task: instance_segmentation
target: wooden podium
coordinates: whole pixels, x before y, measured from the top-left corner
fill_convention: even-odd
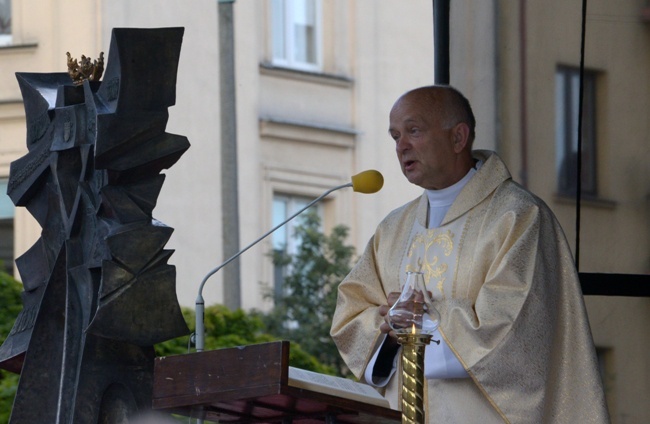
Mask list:
[[[153,409],[223,423],[368,423],[376,424],[401,422],[401,413],[386,406],[382,397],[368,395],[345,388],[338,388],[332,382],[344,383],[364,389],[369,387],[348,380],[311,373],[319,378],[309,381],[290,377],[289,356],[289,341],[276,342],[173,356],[156,358],[154,372]],[[298,370],[293,369],[295,377]]]

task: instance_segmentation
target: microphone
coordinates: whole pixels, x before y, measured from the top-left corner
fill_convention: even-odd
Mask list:
[[[196,351],[200,352],[204,350],[205,339],[204,316],[204,300],[202,294],[203,289],[208,279],[222,268],[237,258],[242,254],[313,205],[334,191],[351,186],[355,192],[370,194],[377,192],[383,187],[384,180],[382,174],[375,170],[367,170],[351,177],[351,182],[330,189],[285,220],[254,241],[208,273],[203,279],[200,285],[195,307],[195,317],[196,321],[195,332],[195,343]]]
[[[367,170],[362,172],[351,177],[351,184],[354,191],[367,194],[371,194],[379,191],[383,186],[384,180],[382,175],[379,171],[373,170]]]

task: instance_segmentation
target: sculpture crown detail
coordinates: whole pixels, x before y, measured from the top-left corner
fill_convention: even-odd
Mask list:
[[[73,85],[82,85],[84,80],[95,81],[99,81],[104,70],[104,53],[101,51],[99,58],[91,62],[91,58],[82,55],[80,64],[76,59],[72,58],[70,53],[66,52],[67,60],[68,72],[73,81]]]

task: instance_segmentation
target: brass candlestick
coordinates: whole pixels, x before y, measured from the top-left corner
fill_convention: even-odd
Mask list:
[[[431,342],[431,334],[413,333],[402,333],[397,335],[398,342],[402,345],[402,423],[425,423],[424,397],[424,357],[425,347]]]
[[[424,388],[425,381],[424,374],[424,354],[426,345],[430,343],[432,335],[440,323],[440,315],[433,305],[425,285],[423,274],[418,272],[408,272],[406,281],[399,298],[389,311],[388,316],[388,322],[396,334],[398,342],[402,345],[402,423],[425,423]]]

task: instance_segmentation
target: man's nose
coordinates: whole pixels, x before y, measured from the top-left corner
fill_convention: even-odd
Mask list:
[[[400,136],[396,141],[396,152],[401,153],[405,151],[410,147],[410,143],[407,136]]]

